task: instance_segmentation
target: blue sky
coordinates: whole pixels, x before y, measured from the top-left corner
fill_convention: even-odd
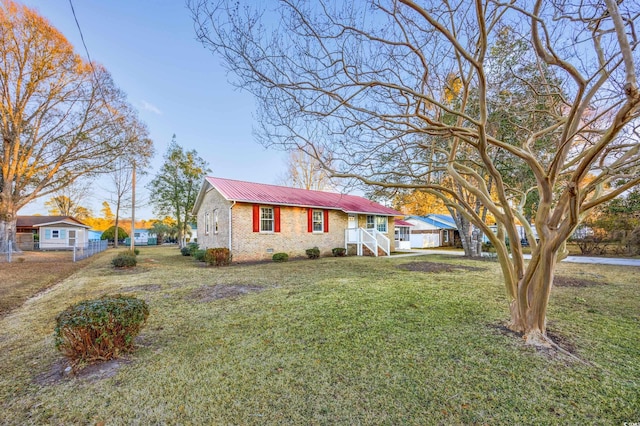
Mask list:
[[[189,11],[182,0],[74,0],[73,4],[91,59],[102,64],[109,70],[118,86],[128,94],[129,102],[136,107],[142,120],[148,125],[157,152],[148,175],[139,180],[137,196],[142,202],[136,210],[136,218],[147,219],[154,217],[144,185],[152,178],[160,167],[172,135],[176,134],[177,142],[186,149],[194,149],[208,162],[214,176],[264,183],[277,183],[279,177],[284,174],[286,154],[275,150],[267,150],[256,142],[252,134],[254,105],[254,97],[231,86],[219,58],[215,57],[196,40]],[[72,43],[78,53],[86,57],[78,29],[68,0],[25,0],[20,2],[37,10]],[[98,216],[102,201],[107,200],[108,180],[96,184],[95,195],[86,203]],[[21,210],[20,214],[47,214],[43,204],[45,198]]]

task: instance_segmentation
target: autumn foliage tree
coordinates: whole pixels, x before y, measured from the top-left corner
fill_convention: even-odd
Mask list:
[[[116,87],[109,74],[101,65],[88,63],[75,53],[70,43],[45,19],[32,10],[9,0],[0,0],[0,170],[0,251],[5,250],[15,239],[17,211],[34,199],[58,192],[81,177],[106,172],[110,169],[110,160],[130,148],[132,141],[123,133],[131,109],[124,94]]]
[[[330,153],[333,176],[355,178],[377,187],[419,189],[440,197],[491,239],[500,262],[511,314],[510,328],[523,333],[529,344],[552,345],[546,334],[546,314],[557,262],[564,256],[565,243],[586,213],[640,183],[640,147],[638,140],[640,93],[637,82],[639,2],[595,1],[448,1],[372,0],[354,7],[350,2],[284,0],[258,3],[217,0],[190,0],[197,35],[203,44],[222,57],[240,87],[254,94],[258,102],[259,141],[313,153]],[[507,64],[499,59],[512,49],[498,49],[505,30],[520,46]],[[520,223],[525,227],[532,246],[531,260],[525,264],[518,229]],[[538,241],[523,212],[531,193],[538,196],[532,211]],[[492,232],[479,213],[485,208],[496,218],[498,233]],[[625,181],[621,186],[607,185],[613,180]]]

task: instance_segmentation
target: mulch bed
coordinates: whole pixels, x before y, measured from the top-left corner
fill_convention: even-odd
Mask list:
[[[461,271],[482,271],[486,269],[484,268],[475,267],[462,265],[457,265],[442,263],[422,261],[423,262],[414,262],[398,265],[398,268],[405,270],[412,271],[430,273],[436,273]]]

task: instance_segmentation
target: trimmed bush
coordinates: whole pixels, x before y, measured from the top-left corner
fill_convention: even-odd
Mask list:
[[[314,247],[310,249],[307,249],[306,251],[306,255],[307,255],[309,259],[316,259],[320,257],[320,251],[318,247]]]
[[[332,249],[332,253],[334,257],[342,257],[346,256],[346,249],[343,247],[337,247]]]
[[[204,261],[213,266],[227,266],[231,264],[232,258],[232,254],[228,248],[221,247],[219,248],[211,248],[206,250],[204,257]]]
[[[288,254],[286,253],[276,253],[272,256],[272,260],[275,262],[287,262],[289,258]]]
[[[206,250],[202,249],[204,250],[196,250],[193,254],[193,256],[196,261],[205,262],[206,254]]]
[[[189,243],[180,249],[183,256],[193,256],[198,249],[198,245],[199,244],[191,242],[193,243]]]
[[[89,362],[107,360],[118,357],[122,353],[131,352],[134,347],[134,339],[145,323],[149,314],[149,310],[145,301],[132,297],[120,295],[114,295],[92,300],[85,300],[69,307],[56,317],[55,340],[55,346],[60,351],[76,365],[80,362]]]
[[[101,240],[107,240],[113,242],[115,238],[116,230],[115,231],[115,226],[111,226],[111,227],[105,230],[101,235]],[[117,236],[119,242],[125,239],[129,236],[126,231],[122,228],[118,226],[118,233],[117,231],[118,237]]]
[[[137,264],[137,260],[135,255],[129,251],[122,253],[118,254],[112,261],[112,263],[115,267],[120,268],[135,267]]]

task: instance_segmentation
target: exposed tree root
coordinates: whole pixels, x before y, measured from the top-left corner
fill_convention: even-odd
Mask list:
[[[591,361],[584,360],[574,354],[570,351],[565,349],[556,343],[547,335],[537,330],[529,333],[523,333],[519,327],[510,322],[502,326],[503,330],[508,330],[513,336],[517,336],[523,339],[526,345],[532,346],[540,351],[544,351],[553,350],[567,357],[584,365],[593,366],[600,368],[602,367]]]
[[[545,334],[537,330],[535,330],[524,335],[523,337],[527,345],[533,346],[537,349],[552,349],[572,359],[585,365],[593,366],[597,366],[597,365],[589,361],[584,360],[578,357],[569,351],[561,347]]]

